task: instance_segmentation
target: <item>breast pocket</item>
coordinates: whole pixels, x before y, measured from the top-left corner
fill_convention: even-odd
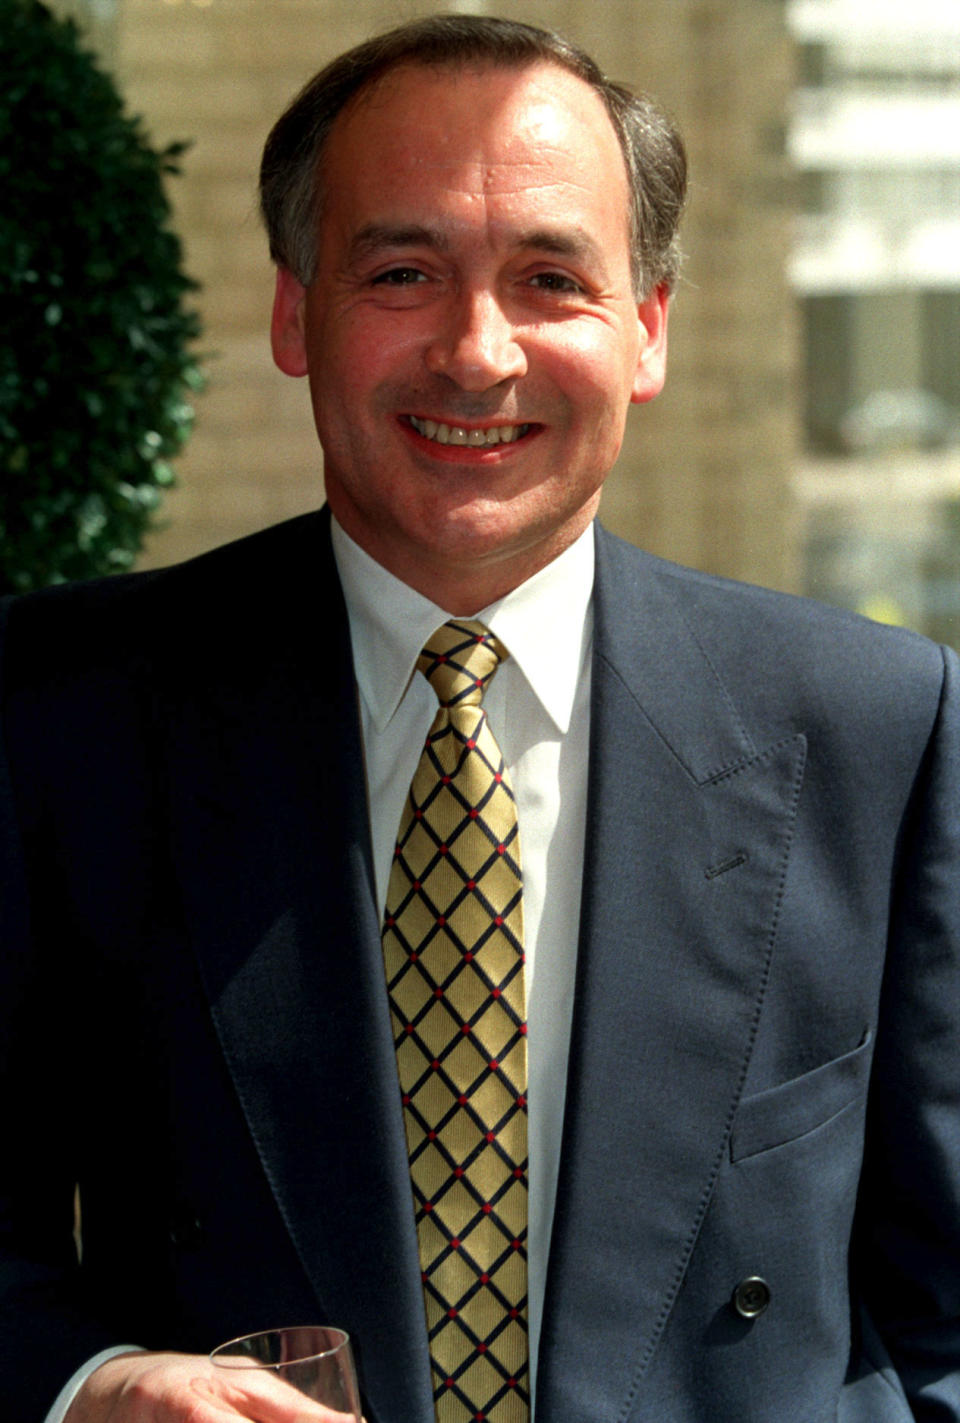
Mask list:
[[[851,1051],[783,1084],[743,1099],[737,1111],[730,1139],[730,1159],[735,1162],[795,1140],[825,1124],[851,1106],[865,1092],[871,1056],[872,1031],[868,1029],[859,1045]]]

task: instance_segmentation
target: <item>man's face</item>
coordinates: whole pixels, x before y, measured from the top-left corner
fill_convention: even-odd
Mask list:
[[[663,386],[667,297],[659,291],[638,305],[631,289],[627,177],[618,141],[601,101],[585,83],[554,64],[537,64],[521,70],[400,68],[361,95],[337,121],[325,150],[316,278],[306,292],[288,272],[280,272],[273,330],[275,360],[288,374],[309,374],[316,425],[324,452],[327,501],[348,534],[392,572],[454,612],[476,611],[449,601],[497,598],[563,551],[586,526],[596,509],[603,480],[618,455],[628,403],[651,399]]]

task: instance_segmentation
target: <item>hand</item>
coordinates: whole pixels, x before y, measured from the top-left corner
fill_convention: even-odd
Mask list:
[[[64,1423],[237,1423],[238,1418],[256,1423],[353,1423],[352,1418],[314,1403],[267,1370],[251,1369],[240,1372],[214,1367],[205,1356],[166,1353],[130,1353],[106,1361],[89,1376],[68,1411]]]

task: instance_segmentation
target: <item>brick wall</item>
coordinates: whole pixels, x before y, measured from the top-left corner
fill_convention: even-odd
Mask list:
[[[797,449],[797,335],[783,268],[793,196],[782,145],[786,99],[792,83],[792,57],[779,0],[542,0],[535,4],[499,0],[489,11],[556,26],[590,49],[611,74],[655,92],[680,121],[692,152],[693,186],[686,231],[687,266],[672,316],[671,368],[667,389],[655,404],[632,411],[625,448],[604,499],[605,522],[637,543],[697,566],[786,587],[792,583],[787,477]],[[255,209],[255,177],[262,141],[286,100],[328,57],[385,25],[441,6],[376,0],[117,0],[109,38],[110,57],[132,108],[144,115],[156,140],[191,138],[184,176],[171,184],[189,269],[200,280],[208,388],[198,400],[196,430],[179,465],[180,487],[166,500],[167,529],[153,537],[143,564],[168,562],[315,505],[323,498],[320,458],[310,420],[305,382],[286,379],[272,368],[266,336],[273,282]],[[477,1],[447,9],[483,10]]]

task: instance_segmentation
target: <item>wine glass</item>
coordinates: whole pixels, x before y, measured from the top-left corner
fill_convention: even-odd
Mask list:
[[[263,1331],[232,1340],[213,1350],[209,1357],[215,1366],[240,1374],[239,1383],[256,1372],[258,1388],[275,1382],[289,1387],[331,1411],[329,1423],[362,1423],[358,1385],[349,1337],[343,1330],[325,1326],[304,1326]]]

